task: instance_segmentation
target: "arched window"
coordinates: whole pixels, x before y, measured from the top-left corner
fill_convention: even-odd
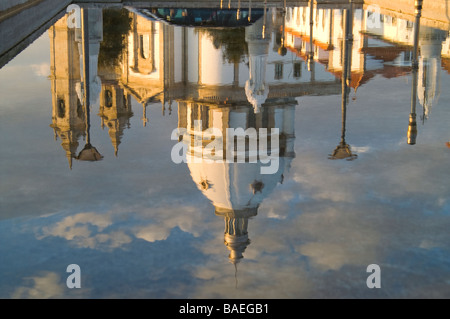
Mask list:
[[[65,116],[65,102],[63,98],[58,98],[57,101],[57,113],[59,118],[64,118]]]
[[[283,64],[278,62],[276,62],[275,65],[275,72],[274,79],[278,80],[283,78]]]
[[[292,8],[287,8],[286,13],[286,14],[285,18],[287,23],[289,23],[292,15]]]
[[[109,90],[105,90],[105,106],[109,108],[113,106],[113,95],[111,91]]]
[[[297,61],[293,63],[293,74],[294,78],[300,78],[301,76],[301,62],[299,61]]]
[[[122,97],[123,101],[123,106],[126,108],[124,109],[128,109],[128,99],[127,95],[124,94]]]
[[[143,34],[141,35],[140,36],[140,53],[142,58],[144,59],[148,59],[150,56],[150,38],[149,34]]]

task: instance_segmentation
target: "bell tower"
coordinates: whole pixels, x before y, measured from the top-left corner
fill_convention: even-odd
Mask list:
[[[100,95],[100,108],[99,115],[101,118],[101,125],[103,129],[106,125],[108,128],[108,132],[115,151],[116,157],[118,153],[118,147],[121,142],[124,128],[129,128],[130,124],[130,119],[133,115],[131,107],[131,96],[125,93],[123,89],[116,83],[103,83]]]
[[[64,16],[49,29],[50,45],[51,72],[50,76],[52,97],[52,124],[49,126],[54,129],[55,139],[60,138],[62,146],[66,153],[70,169],[72,166],[72,159],[76,156],[76,152],[79,144],[78,141],[80,137],[85,135],[85,116],[83,106],[76,89],[80,82],[80,58],[77,43],[75,37],[75,29],[68,27],[67,16]]]

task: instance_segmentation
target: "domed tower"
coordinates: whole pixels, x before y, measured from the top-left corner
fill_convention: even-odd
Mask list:
[[[118,153],[118,147],[121,142],[121,138],[123,134],[123,130],[127,127],[128,129],[130,125],[129,121],[133,114],[131,107],[131,100],[130,95],[126,94],[122,88],[116,83],[112,83],[108,84],[102,84],[102,88],[100,96],[100,110],[99,115],[101,118],[101,124],[102,128],[107,127],[110,138],[115,151],[116,157]]]
[[[294,131],[295,99],[288,98],[263,108],[260,113],[255,114],[250,106],[207,105],[190,101],[179,103],[179,128],[186,128],[184,135],[180,137],[186,145],[187,163],[192,179],[199,189],[211,202],[215,208],[215,214],[225,219],[224,243],[230,252],[229,259],[231,263],[236,264],[242,259],[245,250],[250,242],[248,231],[248,220],[256,215],[260,205],[270,194],[278,184],[283,182],[284,174],[289,170],[290,164],[295,155],[294,150]],[[264,174],[263,168],[268,165],[260,160],[251,163],[252,153],[251,143],[258,145],[258,152],[261,156],[262,139],[272,140],[274,136],[261,136],[262,129],[266,129],[280,141],[276,150],[276,143],[268,145],[268,151],[278,159],[278,168],[271,174]],[[236,152],[230,152],[230,148],[238,150],[237,141],[226,134],[227,129],[240,129],[249,134],[245,138],[245,162],[236,162]],[[209,148],[211,140],[215,141],[215,149],[211,153]],[[257,135],[249,133],[257,131]],[[278,129],[278,135],[274,132]]]

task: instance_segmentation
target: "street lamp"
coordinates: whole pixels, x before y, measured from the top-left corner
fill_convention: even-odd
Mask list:
[[[352,10],[352,5],[350,2],[350,9],[345,10],[344,29],[345,37],[343,51],[343,63],[341,80],[342,84],[341,107],[342,119],[341,140],[339,144],[328,158],[331,159],[342,159],[353,160],[357,158],[357,154],[352,153],[350,146],[345,142],[346,122],[346,109],[348,102],[349,88],[348,84],[351,79],[351,55],[353,39],[352,32],[352,21],[353,17]]]
[[[415,0],[415,11],[414,34],[414,43],[412,63],[412,79],[411,102],[411,109],[409,119],[408,129],[407,134],[407,142],[410,146],[416,144],[417,132],[416,111],[417,95],[418,73],[418,47],[420,24],[421,12],[422,8],[423,0]]]
[[[86,161],[97,161],[102,159],[103,157],[96,148],[91,145],[90,140],[90,73],[89,45],[88,8],[82,8],[81,11],[82,37],[83,70],[84,85],[83,90],[84,103],[85,107],[86,127],[86,144],[85,146],[76,157],[77,160]]]
[[[307,60],[308,71],[309,71],[313,74],[312,68],[313,69],[314,67],[314,56],[313,37],[313,23],[314,25],[313,18],[313,12],[314,0],[310,0],[310,17],[309,21],[310,27],[309,50]]]
[[[286,10],[286,0],[284,0],[284,5],[282,11],[282,28],[281,43],[279,48],[278,49],[278,53],[280,56],[284,56],[287,54],[287,50],[285,46],[285,28]]]

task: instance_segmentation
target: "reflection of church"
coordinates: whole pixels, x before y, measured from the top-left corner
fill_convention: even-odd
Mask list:
[[[388,78],[407,74],[411,69],[410,23],[398,24],[396,29],[384,22],[381,35],[367,28],[368,12],[356,7],[351,16],[351,30],[344,30],[346,9],[299,7],[283,11],[271,9],[236,38],[231,37],[226,29],[214,32],[204,29],[181,27],[152,19],[146,10],[129,8],[125,10],[129,23],[116,64],[104,64],[100,57],[100,41],[104,37],[99,18],[92,20],[93,37],[89,44],[89,72],[88,86],[91,90],[92,107],[97,107],[102,128],[106,128],[116,155],[123,135],[133,115],[132,100],[142,105],[142,122],[145,127],[148,121],[147,106],[158,103],[164,112],[178,106],[178,126],[187,130],[182,137],[188,152],[195,159],[187,164],[193,181],[214,206],[215,214],[224,218],[225,224],[224,243],[230,252],[229,260],[236,265],[249,244],[248,220],[256,215],[261,204],[284,179],[294,156],[294,135],[296,98],[305,95],[342,95],[342,141],[329,157],[333,159],[356,159],[345,139],[345,114],[351,88],[356,89],[377,75]],[[80,138],[86,138],[89,125],[83,102],[83,71],[79,27],[70,27],[66,16],[50,28],[52,108],[52,126],[64,149],[70,165],[77,156]],[[203,157],[206,144],[197,144],[194,140],[203,137],[207,128],[222,131],[222,150],[216,150],[218,154],[227,154],[234,145],[226,140],[225,132],[229,128],[255,129],[266,128],[270,136],[272,127],[279,129],[279,149],[269,147],[269,152],[279,155],[278,168],[274,174],[262,174],[261,170],[266,164],[260,161],[241,163],[229,160],[211,162]],[[421,32],[418,93],[426,118],[439,93],[440,52],[445,34],[438,30],[423,28]],[[253,142],[259,145],[260,137],[246,137],[245,159],[249,159],[248,145]],[[393,29],[398,34],[403,29],[403,42],[397,43],[389,38]],[[200,137],[195,123],[201,119]],[[93,12],[101,17],[102,11],[94,8]]]
[[[144,127],[148,121],[147,105],[159,103],[163,111],[171,114],[173,102],[189,98],[211,102],[236,103],[251,105],[257,113],[267,99],[296,97],[309,94],[338,94],[339,84],[334,77],[318,77],[314,83],[309,80],[307,72],[300,72],[294,55],[280,56],[276,49],[277,45],[272,36],[272,10],[267,10],[265,14],[236,39],[241,52],[230,51],[230,55],[238,56],[232,61],[224,60],[226,41],[220,38],[230,36],[229,30],[221,30],[213,35],[206,29],[182,28],[146,17],[145,10],[121,9],[130,20],[116,64],[105,64],[102,55],[102,44],[108,51],[112,43],[102,43],[109,40],[108,34],[103,34],[107,29],[101,21],[110,21],[106,16],[109,12],[96,8],[88,8],[90,16],[98,16],[94,19],[89,19],[89,82],[91,109],[99,107],[98,114],[101,118],[102,127],[107,129],[116,155],[124,132],[129,126],[129,119],[133,116],[132,99],[142,105],[142,119]],[[80,137],[85,137],[88,128],[83,99],[83,59],[80,41],[83,35],[78,22],[72,23],[73,12],[59,20],[50,30],[52,64],[51,69],[53,104],[52,126],[56,135],[60,137],[70,163],[75,158]]]
[[[243,257],[243,253],[249,243],[247,227],[249,218],[257,215],[258,208],[264,199],[271,193],[278,183],[282,183],[285,175],[288,171],[294,155],[294,142],[295,98],[268,100],[266,105],[256,114],[249,103],[241,103],[231,106],[219,103],[207,103],[191,99],[178,102],[179,127],[187,129],[182,139],[187,145],[187,153],[194,158],[187,163],[193,180],[199,189],[211,202],[214,206],[216,215],[224,217],[225,223],[225,244],[230,251],[230,261],[236,263]],[[258,161],[254,163],[238,163],[233,160],[229,161],[224,156],[229,152],[226,148],[231,146],[230,141],[223,141],[223,157],[221,161],[210,162],[208,158],[202,156],[206,144],[201,145],[201,149],[195,148],[196,144],[194,140],[199,131],[194,124],[201,119],[202,126],[201,131],[213,128],[223,132],[228,128],[256,129],[265,128],[270,132],[272,128],[279,128],[279,150],[269,149],[269,152],[279,153],[279,163],[278,168],[274,174],[261,174],[261,166],[266,165]],[[247,145],[252,142],[250,136],[247,140]],[[247,150],[246,159],[250,156]],[[218,89],[217,94],[222,94]]]

